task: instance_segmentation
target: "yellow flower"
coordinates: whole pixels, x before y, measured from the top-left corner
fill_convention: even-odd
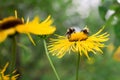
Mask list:
[[[1,71],[0,69],[0,80],[12,80],[16,80],[19,75],[20,74],[13,75],[15,72],[14,70],[12,73],[12,76],[10,77],[11,74],[9,74],[5,75],[6,68],[7,68],[9,63],[7,63]],[[11,78],[11,79],[10,79],[10,78]]]
[[[17,18],[17,14],[15,10],[15,16],[11,16],[3,19],[3,20],[0,21],[0,43],[4,41],[7,37],[8,35],[12,35],[16,33],[16,32],[15,28],[19,25],[23,24],[23,21],[21,19]]]
[[[120,46],[119,46],[113,55],[113,57],[116,61],[120,61]]]
[[[60,58],[64,56],[64,53],[65,55],[68,51],[70,53],[72,51],[78,53],[80,53],[81,57],[84,53],[85,57],[86,55],[88,59],[90,59],[88,53],[89,52],[97,53],[95,52],[97,51],[103,53],[101,49],[99,49],[106,46],[102,43],[108,40],[109,38],[108,39],[109,34],[106,32],[102,34],[100,34],[103,30],[104,28],[101,29],[96,33],[90,36],[89,35],[88,36],[89,32],[88,28],[85,28],[79,32],[76,32],[75,29],[69,29],[67,33],[66,32],[66,36],[61,36],[57,35],[57,39],[51,39],[50,44],[48,47],[48,48],[51,54],[52,53],[54,55],[58,56],[58,58]]]
[[[42,22],[41,23],[38,16],[36,16],[32,21],[28,22],[26,24],[25,23],[23,27],[23,25],[18,25],[20,26],[16,27],[17,31],[21,33],[27,33],[25,32],[30,33],[37,35],[48,35],[53,33],[53,31],[54,33],[56,29],[55,26],[50,25],[54,22],[50,19],[50,16],[48,16],[48,18]]]
[[[48,18],[42,22],[40,22],[39,17],[35,17],[32,21],[27,20],[26,23],[25,23],[23,18],[19,19],[18,17],[17,19],[17,11],[15,11],[15,16],[11,16],[3,19],[3,20],[0,21],[0,43],[4,41],[7,37],[7,36],[15,34],[16,32],[20,33],[24,33],[28,34],[29,37],[32,42],[34,43],[30,35],[30,33],[37,35],[48,35],[53,33],[53,31],[54,33],[56,29],[55,26],[50,25],[53,23],[52,18],[51,20],[49,15]]]
[[[38,16],[36,16],[32,21],[28,21],[27,19],[27,23],[22,25],[18,25],[16,28],[16,31],[20,33],[24,33],[28,34],[28,36],[31,41],[34,45],[36,45],[34,41],[30,35],[30,33],[37,35],[48,35],[54,33],[56,29],[56,27],[51,25],[53,23],[52,18],[51,20],[49,15],[48,18],[42,22],[41,23]]]

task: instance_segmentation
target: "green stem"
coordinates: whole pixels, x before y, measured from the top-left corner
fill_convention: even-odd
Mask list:
[[[80,54],[78,52],[78,57],[76,67],[76,80],[80,80],[78,78],[79,72],[79,68],[80,58]]]
[[[47,57],[53,70],[57,78],[57,80],[61,80],[60,79],[56,70],[50,57],[46,46],[46,42],[47,41],[43,40],[44,44],[44,46],[46,54]]]
[[[13,44],[12,49],[12,68],[14,69],[16,61],[16,46],[17,48],[16,39],[14,35],[13,39],[13,43],[12,46]]]
[[[16,61],[16,47],[17,47],[15,35],[13,36],[12,37],[12,49],[11,62],[11,71],[10,80],[11,80],[12,74],[12,70],[13,72],[15,67]]]

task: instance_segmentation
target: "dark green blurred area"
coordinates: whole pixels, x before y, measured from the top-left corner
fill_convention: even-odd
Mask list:
[[[65,35],[67,28],[73,26],[78,26],[83,27],[87,25],[90,30],[90,34],[94,33],[104,26],[105,25],[106,26],[104,31],[107,31],[110,35],[110,40],[106,43],[105,44],[109,46],[109,44],[113,44],[114,50],[112,51],[108,46],[101,50],[103,50],[104,54],[102,55],[98,53],[98,55],[89,54],[94,59],[93,62],[89,62],[86,57],[82,56],[81,59],[80,67],[79,72],[79,79],[82,80],[119,80],[120,78],[120,62],[114,60],[113,57],[114,53],[120,44],[120,3],[119,3],[115,0],[101,0],[101,4],[98,8],[99,12],[99,14],[97,14],[93,11],[91,9],[89,16],[85,18],[81,18],[83,17],[77,12],[74,12],[74,15],[66,11],[70,10],[72,10],[71,11],[76,9],[76,5],[72,4],[73,0],[0,0],[0,19],[2,19],[9,16],[14,15],[14,10],[18,10],[18,16],[20,17],[24,17],[26,20],[28,16],[31,20],[32,19],[37,15],[39,16],[41,20],[44,20],[48,15],[52,15],[51,16],[54,21],[54,25],[55,25],[57,29],[55,33],[61,35]],[[57,80],[46,56],[45,53],[42,39],[34,35],[32,35],[32,36],[35,41],[37,45],[38,46],[33,46],[26,34],[22,34],[17,37],[19,37],[17,50],[17,61],[16,68],[19,70],[20,74],[20,80]],[[77,55],[73,53],[69,54],[66,54],[63,58],[59,59],[57,57],[53,56],[50,55],[57,70],[61,78],[61,80],[75,80],[76,68],[76,61]],[[0,69],[2,69],[5,64],[11,60],[11,48],[12,42],[11,38],[7,38],[7,40],[0,44]],[[108,11],[109,10],[113,10],[114,12],[107,20],[105,17]],[[49,39],[48,38],[47,43],[48,44],[49,43]],[[55,37],[52,35],[48,36],[51,37]],[[75,8],[71,8],[72,5]],[[9,68],[8,71],[9,73]]]

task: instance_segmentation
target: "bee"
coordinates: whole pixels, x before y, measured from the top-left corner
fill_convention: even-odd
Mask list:
[[[89,30],[86,26],[85,28],[80,31],[83,32],[83,33],[88,35],[89,34]]]
[[[66,35],[68,39],[70,38],[71,34],[76,32],[75,29],[76,28],[72,28],[72,27],[68,29],[67,30]]]
[[[89,31],[90,30],[86,27],[78,31],[77,28],[72,27],[68,29],[66,33],[66,38],[67,36],[68,40],[72,42],[73,41],[79,41],[86,40],[88,37]]]

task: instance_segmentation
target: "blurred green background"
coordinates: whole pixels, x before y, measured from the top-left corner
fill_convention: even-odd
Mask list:
[[[9,16],[14,15],[14,10],[18,10],[18,15],[19,17],[23,17],[26,19],[28,16],[31,20],[32,19],[37,15],[39,16],[41,20],[44,20],[48,15],[52,15],[51,16],[54,21],[54,25],[55,25],[57,29],[55,33],[61,35],[65,35],[67,28],[74,26],[78,26],[78,27],[82,28],[87,25],[90,30],[90,34],[92,34],[99,30],[104,25],[106,26],[104,31],[107,31],[110,35],[110,40],[106,43],[107,47],[103,48],[104,54],[102,55],[98,53],[97,55],[90,54],[93,60],[92,61],[88,61],[86,57],[82,56],[81,59],[80,67],[79,72],[79,79],[82,80],[119,80],[120,78],[120,50],[117,49],[120,45],[120,0],[0,0],[0,19],[2,19]],[[22,34],[23,35],[19,35],[19,37],[17,49],[17,60],[16,67],[19,71],[20,73],[19,80],[57,80],[46,56],[44,51],[43,42],[40,38],[33,35],[32,36],[35,41],[37,44],[37,46],[33,46],[33,45],[30,41],[26,35]],[[77,55],[73,53],[69,54],[66,54],[63,58],[59,59],[58,58],[54,56],[49,55],[52,59],[57,71],[61,78],[61,80],[75,80],[76,68],[76,61]],[[0,68],[1,70],[6,63],[7,62],[11,60],[11,48],[12,42],[10,38],[8,38],[2,43],[0,43]],[[47,43],[49,43],[49,39],[48,38]],[[55,37],[51,35],[50,37]],[[8,71],[9,73],[9,68]]]

